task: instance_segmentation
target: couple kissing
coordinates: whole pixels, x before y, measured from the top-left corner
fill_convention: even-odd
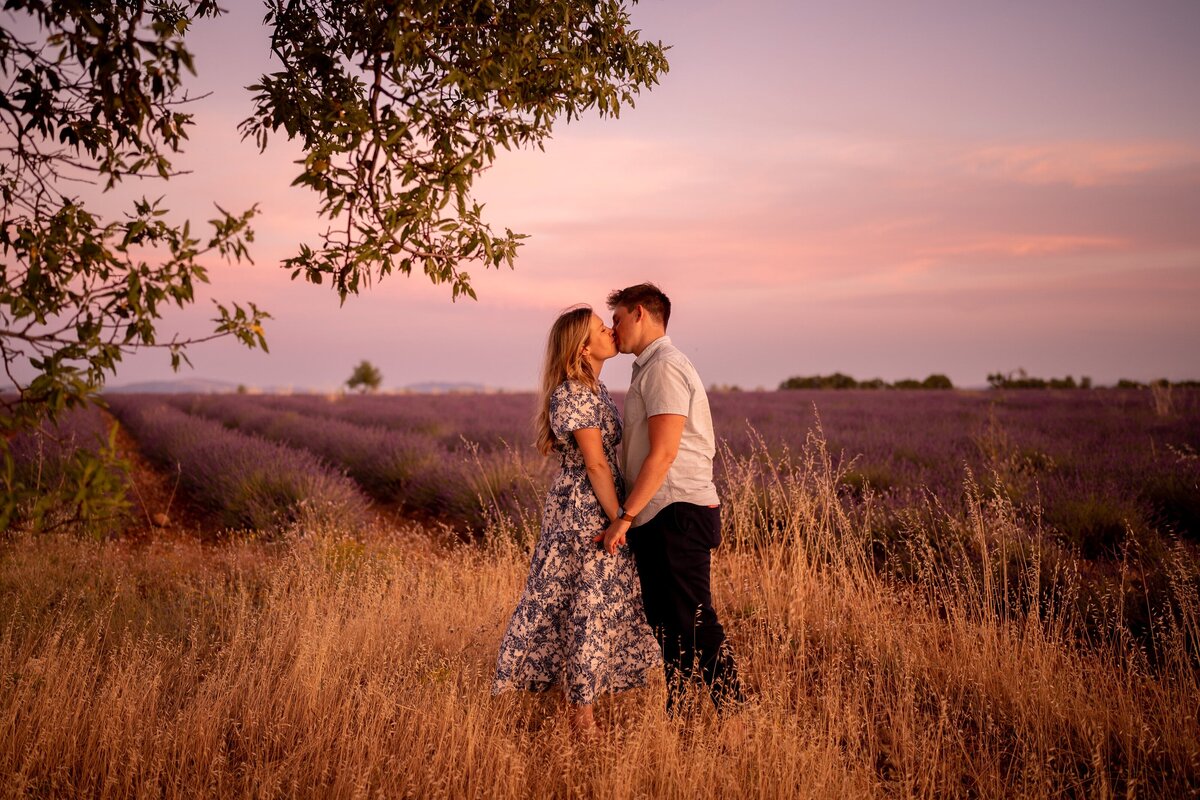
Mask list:
[[[675,712],[689,684],[702,679],[719,714],[745,702],[734,658],[711,601],[711,551],[720,544],[720,506],[712,475],[715,439],[706,391],[695,368],[667,335],[671,302],[656,285],[645,283],[613,291],[606,300],[613,317],[611,328],[587,305],[569,309],[556,318],[548,338],[535,419],[536,445],[543,455],[556,457],[559,467],[547,493],[527,582],[500,646],[492,692],[563,690],[572,725],[583,734],[596,731],[593,706],[600,695],[643,686],[660,666],[665,673],[668,715]],[[635,355],[622,419],[600,376],[605,363],[619,353]]]

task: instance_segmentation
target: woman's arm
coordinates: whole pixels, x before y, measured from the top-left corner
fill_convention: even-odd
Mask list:
[[[601,431],[597,428],[579,428],[573,433],[582,453],[590,483],[605,513],[611,521],[618,517],[619,502],[613,479],[612,469],[604,452]]]
[[[626,497],[626,514],[636,518],[650,502],[661,486],[677,456],[686,420],[685,416],[672,414],[660,414],[648,418],[648,430],[650,449],[634,484]],[[632,525],[630,521],[618,520],[610,518],[612,520],[607,530],[595,538],[606,552],[613,555],[618,545],[626,544],[626,536]]]

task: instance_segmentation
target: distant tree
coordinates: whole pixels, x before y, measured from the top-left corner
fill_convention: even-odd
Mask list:
[[[1015,389],[1072,389],[1081,388],[1080,384],[1070,375],[1060,378],[1054,378],[1046,379],[1038,377],[1029,376],[1024,369],[1019,369],[1014,372],[1006,374],[1002,373],[988,374],[988,383],[992,388]],[[1091,384],[1090,379],[1086,379],[1088,384],[1082,388],[1089,388]]]
[[[1129,379],[1122,378],[1117,381],[1116,388],[1123,389],[1143,389],[1147,388],[1147,385],[1138,381]]]
[[[780,384],[780,389],[840,389],[855,388],[859,385],[855,379],[847,375],[838,372],[828,376],[798,376],[787,379]]]
[[[1030,376],[1021,368],[1015,372],[1006,374],[997,372],[988,375],[989,387],[1000,389],[1063,389],[1068,390],[1080,388],[1087,389],[1092,387],[1091,377],[1083,376],[1078,383],[1071,374],[1061,378],[1052,377],[1048,379]]]
[[[266,23],[278,69],[253,85],[253,110],[240,129],[263,149],[280,132],[301,144],[301,172],[293,183],[316,191],[327,228],[316,247],[305,244],[283,266],[318,285],[327,279],[342,299],[388,274],[421,271],[434,283],[449,284],[452,298],[475,295],[463,264],[511,265],[522,235],[493,233],[470,194],[474,179],[493,163],[497,148],[541,146],[558,118],[575,119],[588,108],[613,117],[667,69],[663,44],[641,41],[620,1],[526,0],[494,3],[267,0]],[[163,310],[192,303],[196,284],[209,281],[202,259],[245,260],[256,208],[230,213],[218,206],[207,235],[196,234],[188,221],[173,219],[159,200],[137,199],[123,217],[107,218],[77,193],[84,182],[105,193],[127,178],[169,180],[193,119],[181,109],[190,99],[184,83],[194,61],[185,41],[194,21],[221,14],[214,0],[142,3],[119,0],[23,0],[5,3],[0,21],[0,256],[0,356],[17,397],[0,397],[0,430],[32,429],[64,409],[93,400],[122,357],[135,348],[163,347],[176,370],[193,343],[230,336],[248,346],[267,348],[262,324],[269,316],[252,303],[215,305],[212,333],[197,337],[164,336],[160,328]],[[5,437],[0,437],[0,531],[35,493],[16,479]]]
[[[880,390],[892,388],[899,389],[952,389],[953,385],[948,377],[938,374],[930,375],[924,382],[913,379],[902,379],[890,384],[880,378],[875,378],[859,381],[838,371],[830,375],[798,376],[789,378],[780,384],[779,389],[853,389]],[[990,381],[997,376],[988,376]]]
[[[350,377],[346,382],[348,388],[363,393],[376,391],[382,385],[382,373],[368,361],[362,360],[354,369]]]

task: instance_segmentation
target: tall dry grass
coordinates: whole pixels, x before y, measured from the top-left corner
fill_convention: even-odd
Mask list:
[[[134,545],[48,537],[9,542],[0,560],[0,770],[9,796],[635,797],[1090,796],[1187,796],[1200,788],[1199,664],[1195,561],[1181,548],[1171,562],[1176,599],[1160,617],[1151,654],[1137,647],[1114,617],[1106,635],[1088,634],[1071,599],[1071,573],[1045,574],[1028,528],[1004,499],[967,485],[969,514],[956,517],[936,508],[909,520],[902,575],[878,552],[870,497],[851,504],[837,488],[842,469],[817,435],[795,458],[772,459],[761,452],[727,463],[726,544],[714,561],[714,594],[756,701],[734,725],[717,721],[702,702],[682,720],[663,717],[661,684],[600,703],[601,740],[575,742],[554,698],[488,695],[497,642],[524,581],[529,556],[510,530],[473,545],[437,543],[419,531],[313,531],[286,549],[244,541],[210,547],[187,541]]]

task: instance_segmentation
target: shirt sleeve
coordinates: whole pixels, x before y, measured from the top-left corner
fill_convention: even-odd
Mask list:
[[[570,434],[575,430],[601,427],[601,399],[584,385],[574,382],[565,382],[555,389],[550,399],[549,411],[551,431],[557,439],[565,442],[570,440]]]
[[[691,408],[692,389],[689,377],[683,367],[670,362],[659,362],[647,366],[641,386],[647,417],[665,414],[688,416]]]

